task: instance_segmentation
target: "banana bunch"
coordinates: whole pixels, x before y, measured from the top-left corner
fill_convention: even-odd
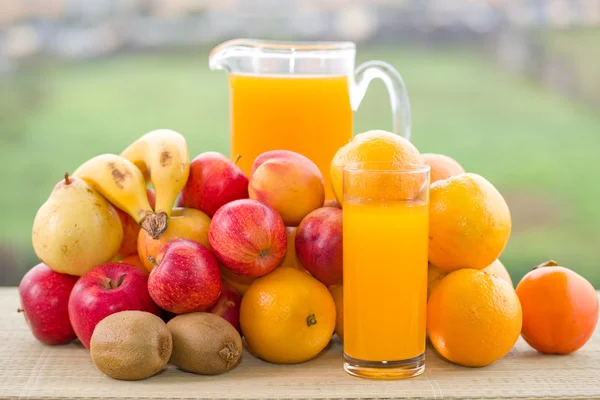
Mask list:
[[[121,156],[130,161],[143,173],[146,180],[151,182],[156,194],[155,213],[163,214],[170,218],[172,209],[177,197],[185,185],[189,175],[190,165],[187,144],[185,138],[176,131],[165,129],[159,129],[147,133],[133,143],[122,152]]]
[[[144,135],[127,148],[121,155],[105,154],[94,157],[83,164],[72,175],[82,179],[114,205],[128,214],[156,240],[166,230],[173,206],[189,175],[189,159],[186,141],[182,135],[170,130],[156,130]],[[154,211],[149,203],[146,192],[147,180],[152,182],[156,195],[156,202]]]
[[[167,226],[167,217],[155,213],[148,201],[146,190],[146,183],[140,170],[128,160],[115,154],[103,154],[89,160],[76,169],[73,175],[83,180],[111,203],[131,216],[142,228],[146,230],[154,237],[160,236]]]

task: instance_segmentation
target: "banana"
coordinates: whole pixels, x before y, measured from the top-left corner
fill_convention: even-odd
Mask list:
[[[150,179],[156,194],[155,212],[158,214],[165,213],[169,219],[174,204],[179,194],[187,182],[190,166],[187,144],[185,138],[176,131],[165,129],[160,129],[149,132],[138,139],[122,152],[121,156],[129,160],[142,171],[147,180]]]
[[[103,154],[90,159],[78,168],[73,175],[85,181],[98,192],[114,205],[130,215],[134,220],[154,238],[158,238],[167,228],[167,214],[155,214],[147,199],[146,186],[143,174],[132,162],[118,155],[110,154]]]

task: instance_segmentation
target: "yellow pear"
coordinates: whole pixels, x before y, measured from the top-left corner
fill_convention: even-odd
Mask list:
[[[123,229],[116,209],[106,200],[81,179],[67,176],[61,182],[57,183],[47,201],[41,206],[36,215],[33,226],[32,238],[34,250],[41,261],[57,272],[80,276],[94,267],[109,261],[118,253],[123,236]]]

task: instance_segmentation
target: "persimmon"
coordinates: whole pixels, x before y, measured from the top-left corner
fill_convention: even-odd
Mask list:
[[[522,336],[526,342],[539,352],[550,354],[569,354],[581,348],[590,338],[593,334],[598,320],[599,310],[598,298],[594,288],[589,281],[570,269],[560,266],[554,261],[549,261],[535,268],[523,277],[516,290],[522,306],[523,316]]]

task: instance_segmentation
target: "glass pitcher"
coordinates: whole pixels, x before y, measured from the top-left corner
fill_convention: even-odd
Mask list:
[[[280,149],[295,151],[309,157],[320,169],[324,178],[327,199],[333,199],[329,171],[331,161],[337,150],[351,139],[353,132],[353,111],[357,110],[372,79],[378,78],[383,81],[389,93],[394,132],[410,140],[410,111],[406,88],[400,75],[391,65],[381,61],[370,61],[362,64],[355,70],[356,44],[349,42],[289,42],[285,43],[247,39],[236,39],[221,44],[213,49],[209,57],[209,65],[212,70],[226,70],[229,74],[230,98],[230,111],[231,159],[241,156],[237,164],[249,175],[255,157],[266,151]]]

